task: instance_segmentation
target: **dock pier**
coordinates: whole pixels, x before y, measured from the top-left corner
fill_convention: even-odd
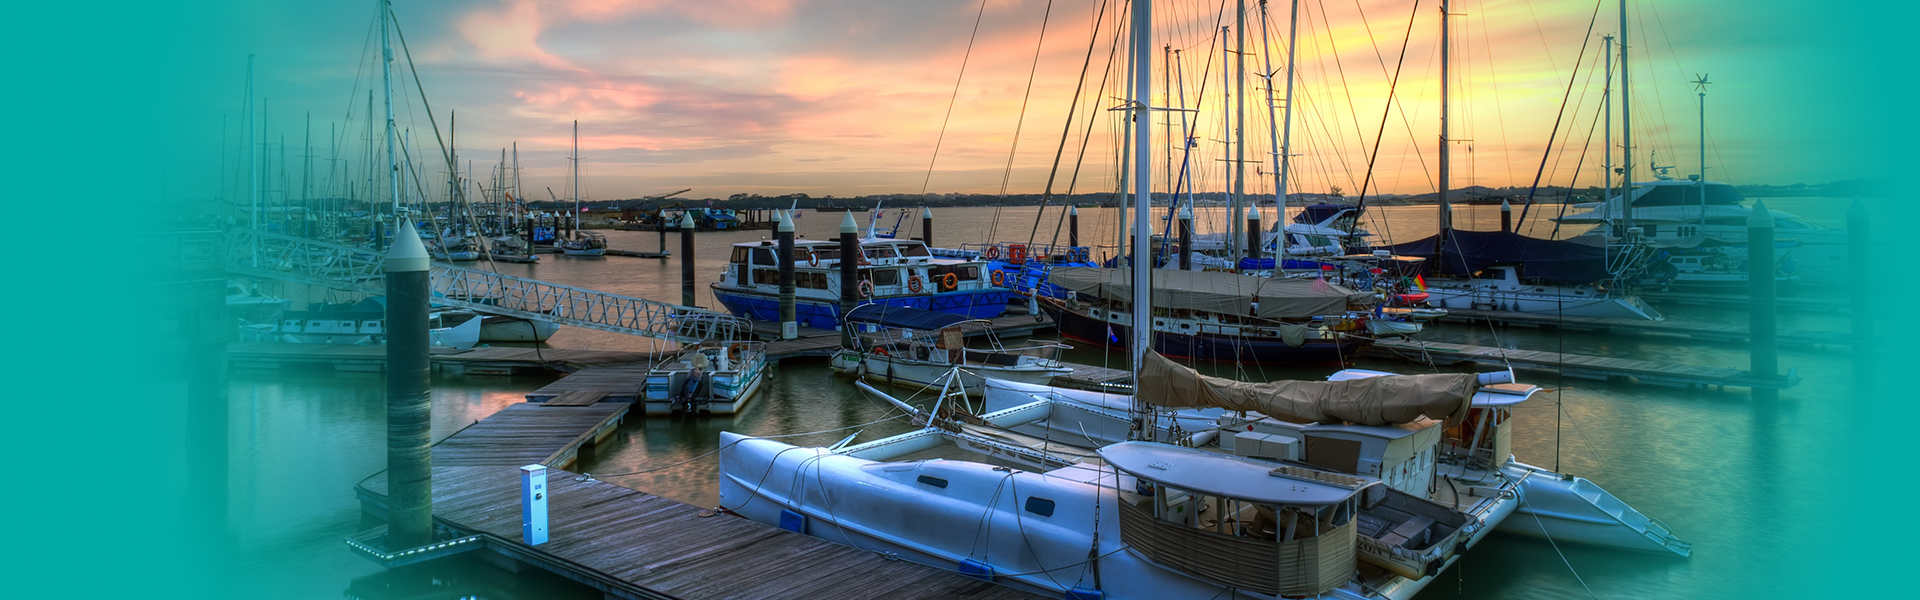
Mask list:
[[[562,469],[576,461],[580,449],[607,437],[632,405],[625,402],[590,401],[584,406],[559,406],[552,402],[515,404],[433,445],[432,489],[435,527],[442,532],[438,542],[419,548],[395,551],[379,550],[388,526],[381,525],[347,538],[344,543],[355,553],[388,568],[477,551],[485,561],[512,569],[527,566],[539,568],[600,591],[612,598],[756,598],[939,599],[1026,600],[1037,596],[946,570],[894,559],[889,556],[762,524],[719,511],[708,510]],[[548,466],[549,538],[544,544],[528,544],[522,536],[519,467],[536,463]],[[360,482],[355,489],[365,515],[381,520],[387,515],[388,480],[385,471]]]

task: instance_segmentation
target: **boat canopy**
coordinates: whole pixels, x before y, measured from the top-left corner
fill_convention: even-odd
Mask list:
[[[1180,489],[1231,499],[1273,505],[1318,507],[1335,504],[1348,499],[1366,487],[1380,482],[1374,478],[1327,474],[1322,475],[1329,483],[1307,480],[1283,471],[1276,473],[1275,464],[1236,456],[1152,442],[1131,441],[1106,446],[1096,451],[1107,463],[1137,478]]]
[[[856,307],[847,313],[846,320],[850,323],[872,324],[887,327],[928,331],[937,331],[972,319],[953,313],[939,312],[905,307],[876,304],[865,304]]]
[[[1566,283],[1588,283],[1608,278],[1606,241],[1580,237],[1564,240],[1554,240],[1535,238],[1512,232],[1452,230],[1444,248],[1444,256],[1435,256],[1437,236],[1383,247],[1394,254],[1424,257],[1431,261],[1430,267],[1440,273],[1467,276],[1496,265],[1520,265],[1519,277],[1537,278]]]
[[[1236,315],[1253,315],[1265,318],[1301,318],[1344,313],[1350,304],[1370,305],[1378,301],[1372,293],[1357,293],[1350,289],[1321,280],[1250,277],[1233,273],[1154,269],[1152,305],[1157,308],[1186,309]],[[1127,301],[1131,299],[1131,272],[1124,269],[1088,267],[1062,267],[1050,271],[1049,282],[1055,286],[1111,300]]]
[[[1282,420],[1304,423],[1346,422],[1372,426],[1409,423],[1425,418],[1444,420],[1464,416],[1476,392],[1477,380],[1474,374],[1454,373],[1376,377],[1338,381],[1302,381],[1244,382],[1204,375],[1170,360],[1153,351],[1147,351],[1139,373],[1136,398],[1163,408],[1210,407],[1258,412]]]

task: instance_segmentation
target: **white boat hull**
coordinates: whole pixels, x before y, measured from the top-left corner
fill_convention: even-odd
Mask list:
[[[482,319],[479,341],[490,342],[544,342],[560,329],[560,325],[549,321],[490,315],[484,315]]]
[[[910,388],[940,390],[946,384],[953,367],[948,364],[897,358],[876,354],[864,354],[842,350],[833,356],[829,364],[838,373],[855,376],[866,381]],[[983,365],[965,367],[960,370],[960,381],[970,396],[981,396],[986,388],[985,379],[989,379],[1045,386],[1056,376],[1072,372],[1068,368],[1025,365],[1010,367]]]
[[[1658,312],[1636,297],[1621,297],[1608,295],[1590,296],[1539,294],[1497,290],[1444,288],[1436,286],[1428,289],[1430,304],[1446,309],[1489,310],[1542,314],[1562,314],[1570,316],[1648,320],[1664,320]]]
[[[1499,527],[1502,531],[1550,539],[1556,542],[1571,542],[1690,557],[1691,544],[1680,540],[1662,523],[1644,515],[1584,478],[1569,477],[1518,462],[1509,462],[1505,470],[1514,477],[1532,472],[1523,482],[1525,502]]]

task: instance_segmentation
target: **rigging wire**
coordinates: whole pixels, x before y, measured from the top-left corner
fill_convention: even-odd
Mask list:
[[[924,202],[940,149],[960,90],[967,64],[970,60],[971,50],[975,43],[986,5],[986,0],[982,0],[979,11],[976,17],[956,80],[949,104],[943,117],[942,125],[935,144],[920,194]]]

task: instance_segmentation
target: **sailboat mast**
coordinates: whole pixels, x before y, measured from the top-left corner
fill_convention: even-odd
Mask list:
[[[1440,0],[1440,86],[1438,184],[1437,196],[1439,216],[1439,236],[1436,240],[1436,256],[1443,247],[1452,230],[1451,213],[1449,204],[1450,172],[1449,90],[1450,78],[1449,0]]]
[[[1613,70],[1612,51],[1614,36],[1603,36],[1603,52],[1606,57],[1606,82],[1603,87],[1603,104],[1602,111],[1604,119],[1603,134],[1603,191],[1602,200],[1607,208],[1607,214],[1610,218],[1615,204],[1612,198],[1613,159],[1612,152],[1612,120]]]
[[[1287,89],[1284,97],[1285,109],[1279,128],[1270,128],[1270,138],[1274,135],[1280,136],[1271,142],[1276,151],[1275,158],[1275,186],[1274,193],[1276,208],[1275,229],[1280,232],[1276,246],[1276,260],[1283,261],[1287,248],[1284,224],[1286,215],[1290,152],[1291,107],[1293,99],[1293,74],[1297,34],[1298,0],[1292,0],[1291,7],[1287,63]],[[1270,44],[1263,44],[1263,62],[1267,71],[1267,93],[1270,121],[1274,119],[1274,107],[1271,63],[1269,54]],[[1264,42],[1267,29],[1267,0],[1261,0],[1261,15]]]
[[[574,201],[572,220],[572,232],[574,237],[578,238],[580,202],[579,189],[580,167],[578,151],[578,123],[576,119],[573,124],[573,138],[572,142],[573,160],[572,194]]]
[[[1235,110],[1234,125],[1235,146],[1234,163],[1234,192],[1232,218],[1236,223],[1243,222],[1246,217],[1245,178],[1245,147],[1246,122],[1245,111],[1246,55],[1245,50],[1246,6],[1245,0],[1237,0],[1236,48]],[[1244,247],[1250,248],[1257,247],[1259,231],[1244,231],[1248,243]],[[1229,257],[1233,247],[1229,245]]]
[[[245,108],[243,112],[245,123],[243,140],[246,147],[247,181],[249,200],[249,228],[255,231],[259,230],[258,220],[260,211],[259,184],[255,168],[255,144],[253,139],[254,123],[253,99],[254,91],[254,55],[249,55],[247,73]],[[254,244],[249,265],[258,267],[258,245]]]
[[[1630,77],[1629,56],[1629,34],[1627,12],[1627,0],[1620,0],[1620,36],[1619,43],[1620,95],[1623,149],[1621,199],[1622,221],[1622,234],[1633,228],[1632,202],[1633,150],[1631,127]]]
[[[389,40],[390,0],[376,0],[380,22],[380,30],[382,49],[381,61],[385,99],[385,114],[387,146],[389,190],[393,213],[393,231],[399,232],[400,196],[398,173],[398,158],[395,152],[395,121],[393,105],[392,64],[394,57]]]
[[[1138,379],[1139,368],[1152,341],[1150,300],[1152,258],[1140,249],[1150,238],[1150,217],[1151,163],[1144,150],[1151,147],[1151,128],[1145,126],[1151,114],[1150,48],[1151,1],[1137,0],[1132,3],[1133,97],[1131,120],[1137,124],[1133,129],[1134,146],[1142,150],[1134,158],[1134,202],[1133,234],[1136,240],[1136,256],[1132,263],[1132,316],[1129,347],[1135,374],[1135,389],[1141,389]]]

